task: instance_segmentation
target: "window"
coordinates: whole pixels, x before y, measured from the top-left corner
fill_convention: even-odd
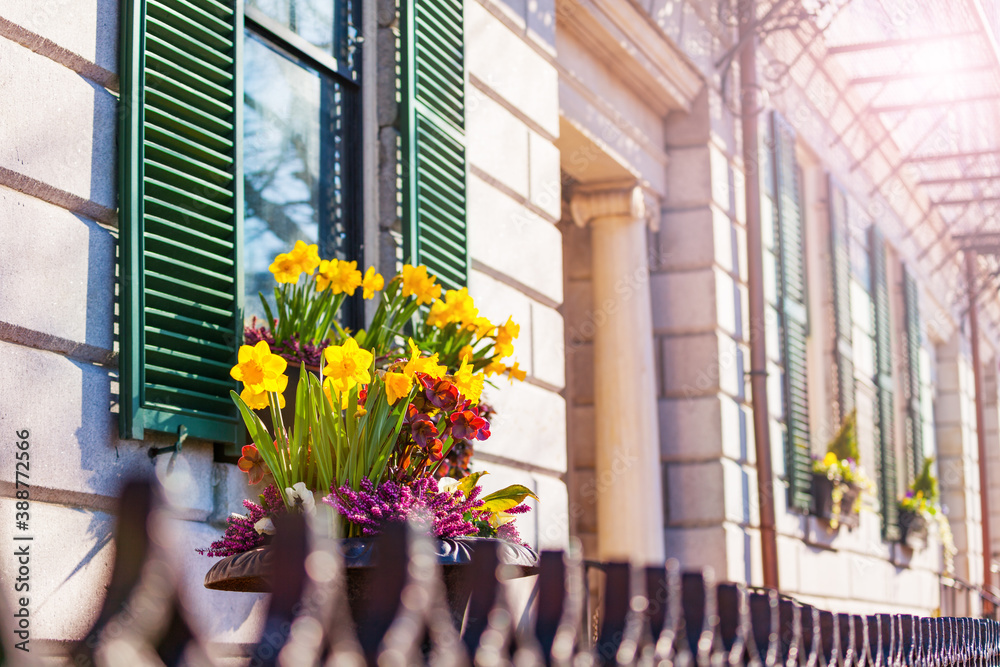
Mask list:
[[[360,260],[360,209],[361,139],[358,47],[356,41],[359,3],[328,0],[246,0],[243,63],[244,272],[246,317],[263,315],[257,292],[272,298],[273,277],[268,268],[275,254],[287,251],[298,239],[320,244],[321,257]]]
[[[273,255],[300,238],[320,243],[322,256],[361,260],[361,196],[360,0],[122,0],[119,138],[119,329],[120,429],[122,437],[142,439],[146,430],[179,433],[222,443],[240,443],[244,429],[228,393],[237,387],[228,374],[243,338],[244,314],[258,314],[256,292],[271,282],[267,268]],[[464,52],[462,0],[402,0],[401,137],[402,213],[408,258],[425,263],[449,288],[466,284],[468,272],[465,213]]]

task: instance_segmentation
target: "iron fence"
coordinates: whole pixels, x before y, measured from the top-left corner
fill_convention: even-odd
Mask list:
[[[291,515],[277,527],[283,537],[273,544],[270,562],[272,593],[260,638],[242,659],[250,665],[413,665],[418,664],[511,666],[560,665],[579,667],[606,665],[842,667],[1000,665],[1000,625],[992,619],[836,614],[805,605],[768,590],[751,590],[741,585],[716,581],[710,572],[681,572],[674,561],[663,567],[635,568],[623,563],[584,563],[559,551],[542,551],[532,572],[530,614],[514,600],[496,549],[477,549],[459,576],[470,591],[457,613],[443,583],[434,543],[411,527],[391,526],[379,538],[378,562],[366,572],[366,592],[349,591],[343,561],[331,540],[311,533],[303,518]],[[115,563],[104,606],[89,633],[66,651],[67,665],[220,665],[189,624],[178,594],[176,566],[154,537],[157,511],[150,486],[138,483],[125,487],[118,516]],[[3,649],[7,665],[32,665],[34,655],[13,649],[17,628],[11,626],[9,609],[0,610]]]

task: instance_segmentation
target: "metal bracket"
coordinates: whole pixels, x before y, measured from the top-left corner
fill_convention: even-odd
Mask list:
[[[162,447],[150,448],[148,454],[151,460],[162,454],[169,453],[180,452],[188,434],[186,426],[182,425],[178,427],[178,437],[174,445],[167,447]]]

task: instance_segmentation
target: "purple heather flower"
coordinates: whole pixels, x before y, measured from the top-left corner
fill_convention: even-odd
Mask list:
[[[262,501],[261,506],[249,500],[244,500],[243,504],[247,511],[247,515],[243,516],[234,514],[229,517],[225,533],[222,538],[214,542],[206,549],[196,549],[197,553],[213,557],[225,557],[245,552],[263,545],[265,541],[265,536],[257,532],[254,525],[263,518],[277,515],[285,511],[284,504],[276,486],[272,484],[265,488],[261,495]]]
[[[345,484],[334,491],[323,500],[334,507],[347,520],[361,528],[363,536],[377,535],[385,523],[403,521],[411,517],[425,516],[434,535],[443,538],[474,535],[479,531],[473,522],[465,519],[467,511],[474,521],[486,513],[475,509],[482,502],[478,500],[478,486],[466,499],[460,491],[450,492],[439,492],[436,479],[428,477],[406,484],[389,480],[376,487],[368,478],[363,479],[357,492]]]

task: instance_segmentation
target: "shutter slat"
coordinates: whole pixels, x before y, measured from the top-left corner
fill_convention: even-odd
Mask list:
[[[191,436],[238,444],[243,439],[239,416],[228,393],[238,386],[229,375],[242,334],[243,271],[239,260],[242,183],[240,148],[242,89],[236,66],[242,38],[242,2],[210,0],[122,0],[122,107],[130,111],[121,124],[122,165],[120,170],[121,288],[121,430],[124,438],[143,438],[145,429],[172,431],[184,425]]]
[[[403,30],[403,117],[404,209],[407,220],[404,230],[406,251],[409,261],[426,265],[447,290],[467,285],[468,272],[464,98],[464,55],[463,10],[461,0],[403,0],[401,15]]]
[[[801,511],[808,511],[811,506],[811,461],[807,353],[808,318],[805,278],[802,211],[795,153],[795,137],[793,129],[775,112],[772,117],[773,153],[771,163],[773,170],[773,199],[775,203],[775,226],[778,278],[778,304],[782,353],[784,368],[785,459],[789,488],[789,506]]]
[[[918,288],[916,282],[910,272],[904,270],[904,309],[907,356],[906,370],[907,374],[907,426],[906,431],[907,443],[907,482],[913,481],[920,470],[924,460],[923,440],[922,383],[920,368],[920,354],[922,343]]]

